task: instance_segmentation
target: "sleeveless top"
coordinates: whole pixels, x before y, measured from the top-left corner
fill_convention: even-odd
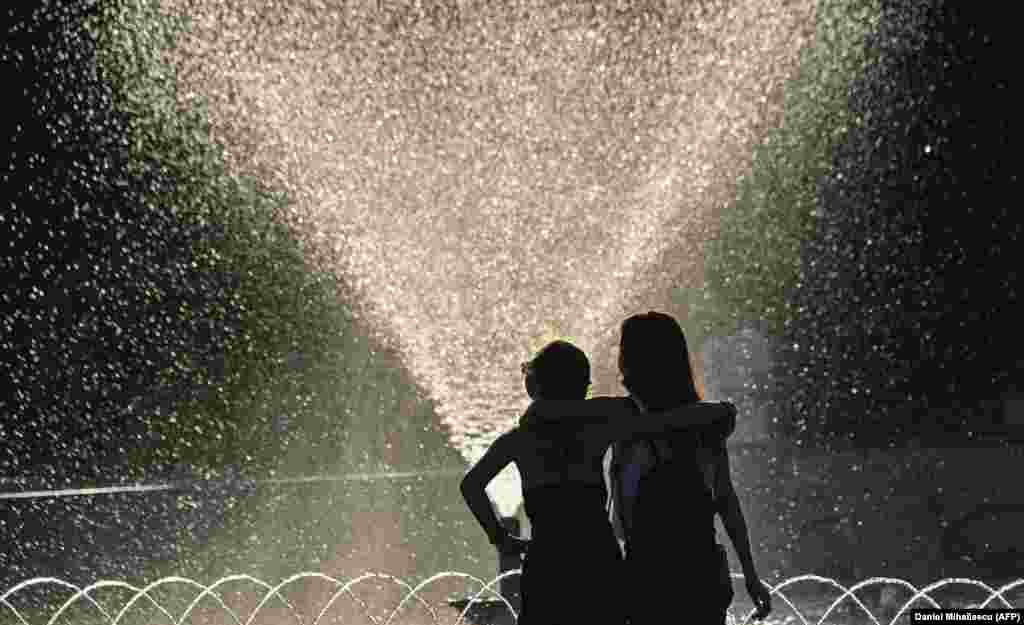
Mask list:
[[[603,484],[572,481],[572,466],[594,463],[586,473],[599,476],[600,458],[588,458],[585,444],[578,436],[578,423],[546,423],[527,426],[535,435],[530,442],[533,452],[540,456],[545,475],[559,474],[559,481],[525,488],[523,493],[525,510],[531,524],[531,541],[523,562],[521,580],[522,609],[519,618],[520,625],[545,625],[573,623],[586,623],[590,625],[622,625],[625,621],[625,606],[621,592],[622,558],[611,527],[604,512],[606,493]]]
[[[546,473],[556,473],[560,476],[558,482],[524,489],[524,506],[531,523],[531,539],[541,538],[543,534],[560,533],[561,527],[571,525],[597,531],[610,530],[605,513],[606,493],[605,487],[599,482],[589,484],[572,481],[572,467],[586,467],[585,473],[596,477],[602,474],[600,457],[588,458],[585,443],[578,435],[579,425],[574,423],[552,422],[528,426],[527,430],[534,435],[532,452],[539,456]]]
[[[697,543],[713,544],[715,540],[713,518],[720,506],[716,487],[716,443],[711,433],[678,432],[655,438],[640,438],[616,443],[610,449],[610,460],[606,459],[607,474],[606,482],[610,484],[613,497],[609,498],[608,508],[627,543],[639,544],[641,536],[633,534],[640,514],[643,534],[677,531],[688,532]]]

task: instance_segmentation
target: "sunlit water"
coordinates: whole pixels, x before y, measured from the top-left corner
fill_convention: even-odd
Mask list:
[[[295,574],[275,584],[244,574],[226,576],[207,585],[185,577],[165,577],[140,588],[120,581],[99,581],[84,588],[56,578],[32,578],[0,593],[0,610],[24,623],[27,610],[16,607],[20,595],[36,590],[57,591],[62,595],[47,613],[50,623],[72,615],[110,624],[134,622],[142,615],[159,615],[171,623],[190,622],[202,613],[205,622],[244,624],[258,622],[272,611],[277,618],[313,625],[335,622],[344,608],[353,608],[374,623],[390,624],[417,623],[466,623],[476,602],[496,603],[505,609],[507,622],[513,622],[517,609],[497,592],[501,578],[518,576],[519,571],[510,571],[488,581],[457,571],[443,571],[415,584],[384,573],[369,573],[343,580],[321,573],[307,572]],[[859,622],[879,624],[901,622],[911,608],[1018,608],[1024,605],[1024,577],[997,587],[973,578],[944,578],[920,588],[901,578],[875,577],[846,586],[830,578],[809,574],[792,577],[770,586],[775,612],[765,623],[799,622],[804,625]],[[453,581],[468,582],[473,589],[466,597],[470,603],[456,610],[437,600],[436,592]],[[367,586],[378,581],[399,591],[400,599],[387,611],[367,600]],[[296,589],[317,586],[319,602],[298,604],[295,598]],[[750,622],[754,611],[744,611],[735,601],[729,615],[729,622]],[[110,590],[122,592],[120,602],[111,601]],[[566,594],[566,602],[593,599]],[[173,590],[176,596],[170,601],[163,593]],[[735,579],[742,584],[742,576],[734,574]]]
[[[693,2],[663,12],[488,3],[422,13],[406,5],[378,8],[260,0],[228,5],[210,0],[163,0],[163,10],[188,17],[190,29],[168,61],[180,70],[182,103],[206,102],[213,131],[234,173],[254,176],[270,188],[286,191],[295,202],[282,217],[302,236],[310,262],[342,275],[359,289],[364,313],[384,339],[398,347],[416,380],[431,394],[452,443],[472,460],[526,404],[516,364],[552,337],[570,337],[595,358],[608,359],[617,322],[638,309],[662,309],[660,267],[670,261],[672,278],[693,289],[702,285],[702,243],[715,232],[716,213],[734,194],[738,179],[750,168],[752,147],[780,115],[780,87],[792,74],[814,23],[815,2],[752,0]],[[598,379],[598,387],[614,392],[614,380]]]

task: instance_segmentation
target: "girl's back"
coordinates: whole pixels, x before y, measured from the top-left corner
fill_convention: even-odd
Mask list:
[[[540,423],[517,428],[518,448],[516,463],[522,478],[524,491],[543,486],[561,484],[582,484],[603,485],[602,460],[608,442],[605,437],[586,433],[580,424],[571,419],[561,421]]]
[[[522,475],[524,503],[531,525],[531,539],[522,572],[523,625],[579,622],[613,625],[623,625],[624,612],[618,591],[622,562],[618,544],[605,514],[606,495],[601,470],[605,442],[598,437],[581,436],[579,425],[570,421],[519,428],[516,463]]]
[[[722,583],[720,567],[721,549],[716,543],[714,521],[717,506],[713,455],[724,441],[689,433],[674,433],[638,443],[647,446],[656,460],[654,466],[641,477],[632,507],[632,517],[628,543],[629,579],[633,582],[632,615],[636,625],[647,625],[662,622],[665,597],[677,591],[678,577],[682,575],[688,578],[687,594],[700,598],[700,605],[694,607],[694,622],[718,622],[719,612],[732,601],[731,582]],[[696,616],[706,608],[709,613],[702,617]]]
[[[707,445],[695,433],[675,433],[662,437],[642,440],[634,444],[645,446],[655,463],[640,479],[633,504],[629,540],[631,554],[660,558],[673,548],[694,554],[700,553],[702,547],[712,547],[715,541],[714,519],[715,509],[713,486],[713,464],[709,463]]]

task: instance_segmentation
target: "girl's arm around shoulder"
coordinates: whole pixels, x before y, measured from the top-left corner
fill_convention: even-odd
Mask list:
[[[673,430],[688,430],[696,428],[712,428],[718,431],[730,433],[735,427],[736,409],[730,402],[697,402],[662,412],[647,413],[638,418],[614,420],[608,424],[611,438],[624,439],[639,435],[658,434]]]
[[[553,421],[569,417],[581,420],[590,425],[604,425],[612,429],[608,434],[613,438],[626,438],[640,434],[655,434],[674,429],[707,428],[726,439],[735,430],[737,410],[731,402],[701,402],[686,405],[661,412],[648,413],[643,420],[630,418],[641,413],[632,398],[603,396],[584,400],[534,400],[521,418],[520,425],[527,426],[549,420]]]
[[[638,411],[632,400],[626,397],[601,396],[583,400],[537,400],[533,401],[520,421],[520,425],[526,426],[544,421],[555,421],[569,417],[589,422],[609,420],[632,415]]]

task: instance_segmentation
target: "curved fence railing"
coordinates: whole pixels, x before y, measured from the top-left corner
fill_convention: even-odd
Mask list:
[[[381,573],[366,573],[347,582],[319,572],[301,572],[273,585],[249,575],[230,575],[206,585],[184,577],[164,577],[142,588],[121,581],[99,581],[84,588],[57,578],[43,577],[26,580],[0,593],[0,622],[27,625],[89,622],[101,625],[123,625],[136,622],[145,606],[151,607],[145,622],[178,625],[197,622],[197,608],[205,603],[203,622],[248,625],[267,622],[264,612],[273,605],[284,612],[286,619],[298,625],[323,625],[340,622],[335,612],[344,600],[359,608],[369,625],[404,625],[408,623],[439,625],[469,625],[473,623],[515,623],[518,617],[515,607],[497,591],[502,581],[520,574],[518,569],[506,572],[486,582],[470,574],[449,571],[436,574],[414,586],[394,576]],[[848,587],[831,578],[808,574],[789,578],[769,587],[773,598],[773,614],[766,622],[824,625],[828,623],[868,623],[878,625],[908,622],[910,608],[1024,608],[1024,577],[997,587],[969,578],[946,578],[919,588],[904,579],[876,576]],[[359,586],[375,579],[399,587],[404,595],[385,617],[371,615],[370,606],[356,594]],[[421,596],[430,586],[452,578],[471,582],[480,589],[459,602],[430,603]],[[304,613],[289,600],[285,591],[314,580],[333,588],[325,602]],[[43,591],[65,596],[48,609],[16,607],[17,599],[23,593]],[[231,606],[224,596],[230,586],[241,582],[258,591],[249,595],[255,605],[244,610]],[[155,591],[173,586],[184,599],[185,607],[172,610],[154,598]],[[116,608],[96,597],[108,589],[120,589],[124,598]],[[733,623],[750,623],[754,610],[739,615],[735,602],[728,620]],[[474,607],[489,606],[490,620],[474,620]],[[956,599],[941,602],[935,598],[941,591],[945,596],[952,590]],[[418,606],[417,617],[407,617],[411,606]],[[72,610],[78,610],[76,619],[70,619]],[[210,612],[220,616],[210,621]]]

